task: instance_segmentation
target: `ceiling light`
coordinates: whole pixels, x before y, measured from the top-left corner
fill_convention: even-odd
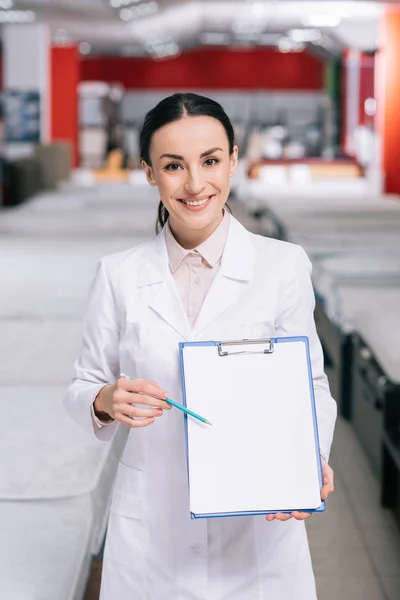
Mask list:
[[[115,8],[119,8],[125,6],[125,7],[134,4],[136,4],[141,1],[139,0],[109,0],[110,4],[111,7]]]
[[[10,9],[13,5],[13,0],[0,0],[0,9],[5,9],[3,10]]]
[[[158,3],[154,0],[146,3],[140,4],[138,6],[132,7],[129,9],[122,9],[125,10],[129,10],[130,14],[130,19],[134,19],[147,16],[153,15],[158,12],[159,8]]]
[[[341,21],[341,17],[332,13],[326,14],[317,14],[308,16],[303,19],[303,23],[311,27],[319,28],[328,27],[335,27],[339,25]]]
[[[33,22],[36,17],[34,11],[28,10],[5,10],[0,12],[0,23],[26,23]]]
[[[91,49],[91,44],[87,42],[81,42],[79,45],[79,51],[82,55],[86,55],[90,53]]]
[[[128,8],[125,8],[121,9],[119,14],[121,19],[126,21],[131,19],[132,18],[132,14],[130,9]]]
[[[260,32],[260,23],[252,20],[248,21],[241,21],[237,20],[232,25],[232,29],[235,34],[255,34]],[[261,25],[261,27],[262,28],[265,26]]]
[[[139,4],[136,9],[138,15],[141,16],[145,16],[148,12],[148,4]]]
[[[317,29],[294,29],[289,32],[289,37],[296,42],[316,42],[320,40],[322,36],[321,32]]]

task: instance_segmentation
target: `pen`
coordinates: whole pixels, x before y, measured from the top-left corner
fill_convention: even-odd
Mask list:
[[[189,409],[182,405],[177,403],[171,399],[167,398],[165,402],[187,414],[199,420],[204,423],[209,424],[207,425],[212,425],[212,423],[207,420]],[[121,372],[120,376],[131,380],[135,380],[134,379],[122,373]]]

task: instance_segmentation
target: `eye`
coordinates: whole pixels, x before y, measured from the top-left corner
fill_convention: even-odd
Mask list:
[[[206,159],[204,164],[207,166],[213,166],[221,161],[217,160],[219,159],[213,158],[209,158],[207,159]]]
[[[177,163],[169,163],[169,164],[165,166],[165,170],[168,171],[177,171],[182,167]]]

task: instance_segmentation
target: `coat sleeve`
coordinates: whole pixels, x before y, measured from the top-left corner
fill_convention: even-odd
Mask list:
[[[117,422],[107,424],[100,428],[95,426],[93,421],[91,407],[98,393],[106,384],[114,383],[119,376],[119,338],[118,311],[103,260],[98,264],[95,276],[90,288],[88,304],[84,321],[81,353],[74,365],[74,376],[64,398],[64,406],[72,419],[101,442],[110,441],[115,433]]]
[[[316,331],[314,318],[315,298],[311,280],[311,262],[303,249],[295,245],[295,259],[288,268],[290,273],[283,293],[283,297],[276,323],[277,335],[282,336],[289,336],[306,335],[309,339],[312,370],[321,455],[328,461],[333,437],[337,413],[337,406],[331,395],[328,380],[324,370],[324,363],[322,347]]]

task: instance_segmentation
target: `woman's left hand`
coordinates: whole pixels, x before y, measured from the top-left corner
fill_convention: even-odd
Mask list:
[[[329,495],[334,491],[334,473],[332,469],[326,461],[322,457],[321,462],[322,460],[323,487],[321,491],[321,499],[326,500]],[[278,513],[274,514],[270,514],[266,516],[266,520],[269,521],[277,520],[282,521],[286,521],[294,517],[297,520],[304,520],[308,519],[311,515],[310,513],[294,512],[290,514]]]

